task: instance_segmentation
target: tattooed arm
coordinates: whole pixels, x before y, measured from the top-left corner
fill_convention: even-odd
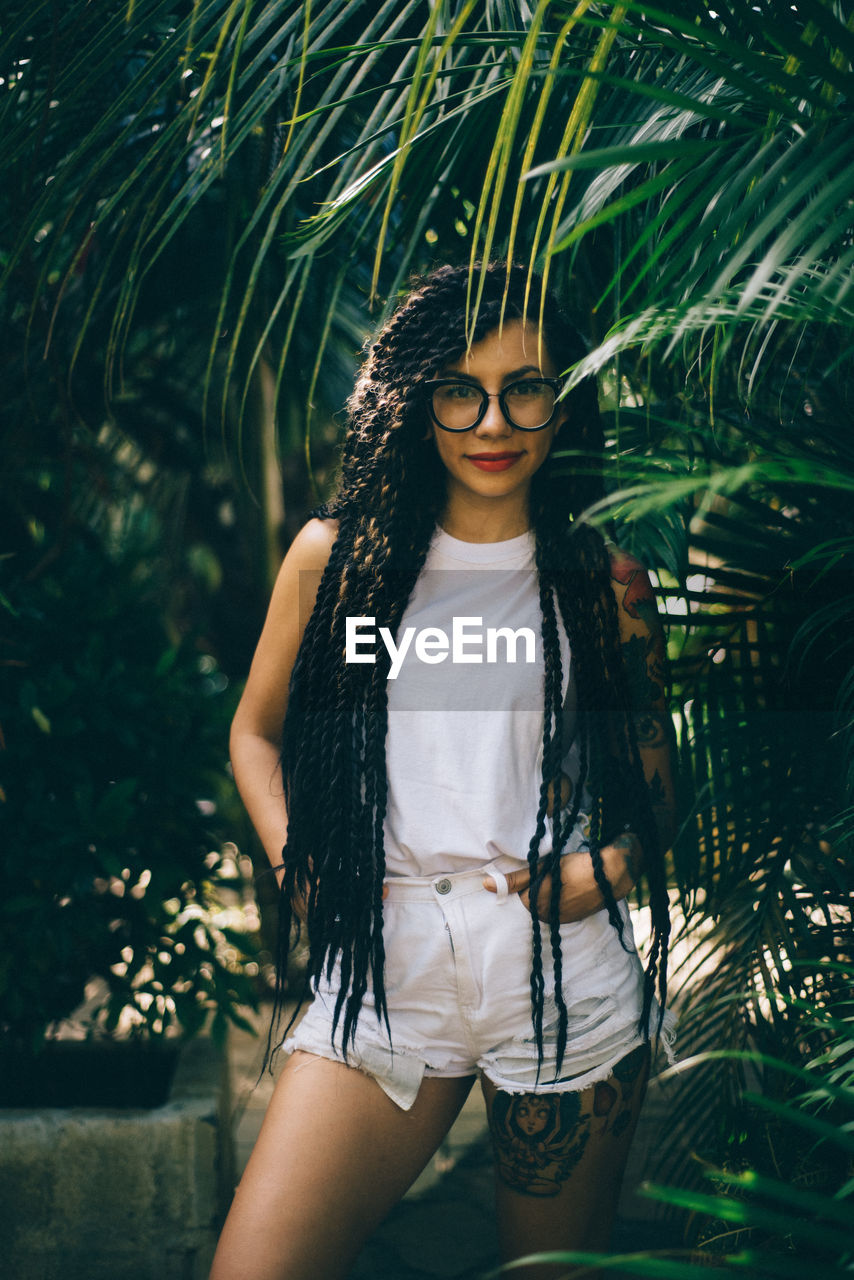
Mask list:
[[[616,600],[621,645],[638,747],[662,850],[669,848],[675,833],[675,812],[671,747],[672,731],[666,705],[666,656],[664,638],[649,577],[640,562],[623,551],[613,551],[611,559],[611,584]],[[560,920],[565,923],[579,920],[603,908],[603,898],[593,872],[592,860],[587,852],[565,854],[561,861]],[[600,850],[604,869],[616,901],[628,896],[643,871],[643,852],[639,836],[630,829],[611,838]],[[530,871],[526,867],[506,875],[509,891],[519,893],[526,907],[529,903]],[[542,920],[548,920],[552,878],[545,876],[538,896],[537,911]],[[562,780],[561,805],[567,802],[571,789],[568,777]],[[483,882],[488,891],[496,892],[495,879],[488,875]]]
[[[624,666],[638,747],[662,849],[668,849],[675,835],[675,809],[672,752],[672,727],[667,708],[667,662],[664,636],[648,572],[636,558],[619,549],[611,553],[611,583],[616,602]],[[640,842],[635,841],[638,854]]]

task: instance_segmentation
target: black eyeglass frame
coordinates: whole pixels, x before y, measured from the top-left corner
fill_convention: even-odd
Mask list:
[[[483,419],[488,409],[489,399],[498,398],[500,408],[506,422],[515,429],[526,432],[534,432],[543,430],[551,424],[560,404],[556,398],[552,411],[547,421],[536,427],[525,427],[514,422],[507,409],[504,396],[515,387],[526,382],[535,382],[550,386],[556,395],[562,384],[562,379],[541,377],[533,378],[519,378],[497,393],[488,393],[480,384],[453,377],[426,380],[422,387],[431,418],[437,427],[452,434],[461,434],[475,429]],[[480,411],[475,420],[470,426],[458,428],[448,427],[439,420],[434,410],[432,399],[434,389],[442,385],[464,385],[480,392],[482,401]]]

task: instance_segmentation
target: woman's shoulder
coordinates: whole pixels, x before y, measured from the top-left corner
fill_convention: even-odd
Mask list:
[[[338,522],[332,519],[313,518],[302,527],[293,540],[281,565],[274,585],[266,620],[254,661],[267,665],[270,671],[280,672],[283,664],[287,669],[286,683],[307,621],[313,610],[320,582],[338,532]]]
[[[288,551],[286,558],[292,568],[299,570],[322,570],[326,565],[339,532],[339,521],[331,517],[313,517],[301,528],[294,538]]]
[[[338,533],[338,521],[331,518],[311,518],[298,532],[291,543],[280,567],[274,587],[270,607],[271,614],[280,617],[293,611],[298,600],[301,613],[307,618],[313,605],[319,583],[329,558]]]

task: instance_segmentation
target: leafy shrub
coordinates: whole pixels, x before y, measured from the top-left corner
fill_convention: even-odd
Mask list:
[[[155,1038],[176,1024],[193,1034],[215,1010],[215,1031],[223,1030],[227,1016],[239,1021],[237,1004],[253,1000],[250,981],[233,961],[251,947],[244,932],[219,925],[217,895],[235,866],[222,852],[217,823],[225,778],[226,682],[211,659],[167,638],[160,610],[129,561],[113,562],[93,539],[81,535],[45,571],[11,583],[0,597],[5,636],[0,649],[0,980],[0,1025],[14,1040],[34,1046],[89,995],[97,1023],[108,1031],[130,1027]]]
[[[854,1007],[849,1000],[809,1017],[822,1048],[803,1068],[760,1053],[732,1055],[762,1073],[786,1073],[794,1083],[791,1097],[781,1102],[762,1093],[746,1091],[741,1101],[761,1114],[775,1137],[776,1163],[768,1173],[741,1161],[703,1170],[709,1190],[654,1185],[643,1188],[651,1197],[692,1215],[692,1227],[685,1235],[701,1237],[696,1247],[644,1251],[610,1256],[577,1252],[550,1256],[565,1262],[596,1268],[598,1273],[672,1280],[694,1280],[694,1276],[724,1280],[740,1276],[756,1280],[841,1280],[851,1274],[854,1257],[854,1035]],[[840,976],[851,980],[851,966],[835,965]],[[688,1065],[694,1068],[711,1055],[703,1055]]]

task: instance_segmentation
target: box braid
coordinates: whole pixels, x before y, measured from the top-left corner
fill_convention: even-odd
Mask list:
[[[270,1043],[283,1004],[286,961],[294,920],[291,903],[297,893],[305,899],[309,947],[303,1000],[313,981],[339,973],[332,1034],[341,1024],[345,1058],[365,1002],[390,1032],[384,982],[382,886],[385,874],[383,827],[387,801],[386,744],[388,654],[382,645],[373,665],[344,662],[346,616],[369,615],[396,634],[444,505],[445,475],[429,429],[420,386],[466,351],[468,270],[444,266],[421,281],[391,316],[369,351],[349,403],[338,493],[314,514],[339,520],[339,528],[292,673],[283,737],[282,768],[288,817],[278,943],[276,1000]],[[545,669],[542,777],[536,823],[527,854],[532,877],[532,1017],[541,1063],[545,993],[542,929],[536,914],[537,893],[546,874],[557,884],[560,860],[587,789],[593,800],[589,840],[594,872],[611,923],[622,939],[623,921],[603,868],[600,849],[629,826],[643,843],[654,934],[645,979],[642,1030],[647,1035],[655,988],[664,1009],[668,923],[663,861],[632,723],[607,551],[603,536],[579,518],[602,493],[595,462],[603,447],[595,384],[587,381],[567,395],[575,446],[584,453],[571,476],[556,474],[548,461],[532,479],[531,520],[535,535]],[[539,317],[541,281],[535,276],[526,310],[527,269],[498,262],[485,268],[485,285],[471,341],[477,343],[504,320]],[[558,613],[568,635],[578,690],[579,779],[566,811],[554,804],[552,851],[542,863],[539,856],[550,796],[560,797],[563,686]],[[583,355],[581,340],[546,293],[543,314],[543,339],[557,367],[565,370]],[[558,1070],[566,1047],[568,1015],[562,994],[558,893],[554,893],[548,925],[558,1016]]]

